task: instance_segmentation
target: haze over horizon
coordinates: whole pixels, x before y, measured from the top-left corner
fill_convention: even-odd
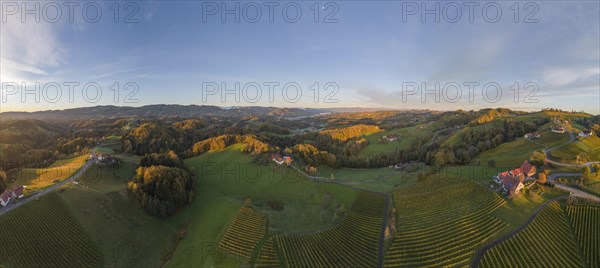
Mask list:
[[[153,104],[133,105],[116,105],[112,104],[102,105],[92,105],[75,107],[57,108],[52,108],[37,110],[32,110],[28,111],[24,110],[11,110],[11,111],[0,109],[0,114],[5,113],[36,113],[43,112],[62,111],[74,109],[80,109],[102,107],[136,108],[141,108],[151,106],[159,106],[163,105],[170,106],[208,106],[217,107],[226,110],[237,108],[250,107],[272,108],[289,109],[321,109],[363,111],[400,111],[404,110],[408,111],[413,110],[425,110],[443,112],[461,110],[469,111],[470,110],[477,111],[481,109],[460,109],[462,108],[451,109],[413,108],[375,107],[348,106],[332,107],[297,107],[275,106],[242,105],[236,106],[230,106],[207,104],[194,104],[157,103]],[[554,107],[545,107],[543,108],[521,109],[511,109],[515,111],[528,112],[536,112],[546,108],[556,108]],[[494,109],[505,108],[507,107],[487,107],[482,109]],[[598,115],[598,113],[582,111],[593,115]],[[569,111],[580,112],[581,110],[574,109],[572,110],[564,110]]]
[[[315,8],[312,2],[296,2],[303,14],[296,20],[281,15],[284,2],[278,3],[271,19],[264,2],[258,2],[263,12],[257,17],[247,2],[177,2],[153,1],[117,6],[121,13],[115,14],[113,3],[98,2],[102,15],[94,23],[77,12],[71,22],[65,12],[56,23],[47,21],[52,16],[45,13],[37,23],[33,15],[23,15],[3,1],[0,57],[2,90],[0,112],[53,110],[101,105],[134,106],[162,103],[226,106],[259,106],[320,108],[353,107],[392,109],[470,110],[501,107],[526,111],[554,108],[600,114],[600,3],[596,1],[570,2],[536,2],[537,11],[521,3],[519,14],[515,14],[513,3],[499,2],[502,14],[494,23],[480,13],[484,2],[476,7],[472,23],[467,16],[468,9],[462,4],[462,15],[453,23],[455,6],[450,6],[437,23],[435,15],[407,12],[409,8],[421,8],[429,2],[415,2],[417,6],[408,6],[398,2],[334,2]],[[500,86],[502,96],[483,96],[483,85]],[[36,81],[52,93],[23,94],[21,84],[34,91]],[[99,98],[92,89],[91,96],[84,96],[82,88],[92,83],[101,89]],[[239,14],[223,13],[223,9],[233,9],[240,3]],[[56,98],[55,85],[62,86],[62,95]],[[75,85],[72,97],[64,83]],[[447,90],[434,94],[436,83]],[[468,86],[478,83],[471,95]],[[457,85],[461,87],[462,95],[455,94]],[[439,9],[442,13],[446,7],[443,2]],[[232,93],[239,82],[238,94]],[[435,8],[434,2],[424,8]],[[262,93],[257,95],[257,85]]]

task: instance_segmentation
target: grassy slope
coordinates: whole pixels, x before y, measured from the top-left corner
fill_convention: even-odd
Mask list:
[[[415,141],[417,137],[431,134],[431,131],[425,128],[421,129],[416,126],[375,133],[370,135],[366,136],[366,138],[369,142],[368,146],[364,148],[359,152],[359,156],[365,156],[373,154],[391,152],[397,149],[406,149]],[[384,143],[381,141],[381,137],[386,135],[400,135],[400,140],[398,141],[388,143]]]
[[[116,191],[127,188],[127,183],[135,174],[138,163],[126,162],[124,160],[119,168],[105,167],[94,165],[88,168],[77,180],[81,186],[105,193]]]
[[[497,128],[501,128],[503,125],[503,119],[496,119],[492,121],[487,123],[475,126],[466,126],[455,132],[442,143],[441,146],[449,146],[454,145],[460,142],[465,134],[472,131],[478,131],[488,129]]]
[[[472,163],[481,163],[481,165],[487,165],[489,160],[495,160],[498,167],[519,167],[523,161],[528,159],[532,152],[543,150],[543,146],[531,142],[523,137],[511,142],[504,143],[493,149],[482,152],[475,157],[472,161]]]
[[[102,193],[79,187],[72,187],[67,189],[60,195],[76,218],[82,225],[88,234],[99,247],[103,253],[105,267],[159,267],[160,261],[169,248],[174,248],[175,231],[161,220],[148,215],[126,189],[108,193]]]
[[[120,151],[121,149],[121,142],[120,137],[114,136],[110,136],[100,145],[94,148],[95,153],[98,154],[102,153],[103,154],[115,154],[115,153]]]
[[[592,136],[587,138],[581,139],[577,139],[571,143],[565,146],[551,152],[551,157],[560,161],[563,162],[575,163],[578,154],[580,162],[595,161],[600,161],[600,138],[596,136]]]
[[[422,165],[419,170],[413,172],[397,171],[392,168],[362,169],[348,168],[332,169],[325,166],[319,168],[319,176],[330,178],[332,173],[335,179],[342,181],[352,186],[357,188],[381,192],[385,192],[408,187],[415,183],[418,172],[421,171],[425,172],[429,169]]]
[[[501,145],[493,149],[479,153],[471,162],[472,164],[487,165],[488,161],[492,159],[496,161],[498,167],[506,168],[519,166],[523,161],[528,159],[531,153],[552,147],[558,146],[566,143],[569,139],[569,135],[565,134],[550,133],[551,124],[546,124],[538,129],[538,132],[542,133],[542,137],[538,139],[533,139],[533,142],[523,138],[518,138],[513,141],[501,144]]]
[[[85,163],[89,156],[86,155],[76,157],[57,161],[47,168],[36,169],[32,168],[26,168],[17,173],[17,183],[23,185],[27,185],[27,190],[40,189],[52,185],[54,180],[63,180],[69,177],[81,168]]]
[[[173,267],[194,265],[205,266],[228,266],[244,264],[245,260],[222,254],[215,250],[221,236],[246,197],[251,198],[253,205],[262,213],[268,216],[270,231],[283,233],[312,230],[329,226],[335,222],[335,209],[340,205],[349,208],[356,192],[334,185],[314,184],[298,176],[296,172],[288,168],[271,165],[267,167],[253,165],[250,157],[242,154],[239,150],[239,145],[234,145],[221,152],[210,152],[184,161],[185,165],[194,171],[196,187],[196,198],[192,204],[168,220],[173,226],[189,223],[191,227],[187,238],[183,240],[168,266]],[[268,200],[276,200],[282,202],[286,208],[280,212],[272,211],[265,205]]]

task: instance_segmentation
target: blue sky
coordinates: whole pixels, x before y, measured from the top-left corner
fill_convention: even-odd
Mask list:
[[[423,108],[440,110],[500,107],[529,110],[551,107],[600,113],[600,7],[598,1],[569,2],[565,1],[537,2],[531,7],[520,1],[515,23],[514,2],[497,2],[502,14],[495,23],[490,22],[496,17],[493,7],[484,17],[482,8],[487,2],[479,2],[469,23],[468,7],[457,1],[462,16],[454,22],[456,6],[441,2],[360,1],[320,3],[318,22],[314,22],[313,1],[296,2],[288,8],[288,17],[283,17],[282,6],[289,2],[280,2],[274,8],[273,22],[269,22],[268,8],[259,1],[262,13],[256,23],[245,21],[253,19],[255,7],[247,2],[226,1],[228,9],[240,4],[240,23],[235,21],[234,15],[226,15],[225,22],[221,21],[222,2],[151,1],[135,2],[134,23],[124,23],[125,17],[134,8],[125,9],[123,1],[119,6],[120,12],[115,23],[113,1],[99,2],[102,14],[98,22],[90,23],[81,16],[83,2],[75,10],[73,23],[68,20],[66,5],[58,4],[63,13],[56,23],[51,23],[53,6],[38,24],[32,15],[25,15],[25,23],[21,22],[21,13],[2,3],[1,52],[2,111],[29,111],[100,105],[190,104],[228,106],[340,107]],[[215,84],[234,91],[236,82],[241,84],[237,102],[233,94],[222,96],[223,88],[213,92],[202,85]],[[101,88],[102,96],[84,98],[84,85],[94,83]],[[31,94],[23,96],[22,82],[31,91],[37,82],[48,91],[41,92],[39,101]],[[432,9],[437,2],[440,6],[440,22],[430,14],[422,21],[422,7]],[[483,96],[483,85],[498,85],[503,93],[495,99],[495,87],[488,88],[488,102]],[[440,86],[437,102],[434,93],[423,96],[424,89],[433,91],[437,82]],[[297,5],[303,13],[294,24],[285,20],[294,18]],[[71,97],[64,82],[78,82]],[[219,9],[214,15],[203,15],[214,2]],[[278,83],[270,97],[265,83]],[[478,83],[470,97],[465,83]],[[338,11],[331,18],[338,21],[323,22],[336,6]],[[406,15],[413,2],[418,8],[413,15]],[[125,98],[136,86],[139,91],[125,102]],[[61,87],[62,95],[56,96],[55,82]],[[261,85],[262,95],[257,95],[255,84]],[[289,87],[284,92],[283,87],[292,83],[302,88]],[[41,15],[46,2],[39,2]],[[115,101],[114,88],[121,94]],[[461,96],[454,85],[461,85]],[[515,102],[515,87],[520,95]],[[320,92],[315,102],[315,91]],[[416,91],[410,85],[420,86]],[[295,98],[298,91],[303,97]]]

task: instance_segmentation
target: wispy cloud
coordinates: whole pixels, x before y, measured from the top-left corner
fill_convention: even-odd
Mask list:
[[[57,36],[56,25],[45,23],[22,23],[17,20],[9,20],[2,25],[1,38],[1,55],[2,71],[1,75],[3,81],[19,81],[28,80],[35,76],[44,75],[48,75],[48,68],[56,67],[65,62],[65,56],[67,52]]]

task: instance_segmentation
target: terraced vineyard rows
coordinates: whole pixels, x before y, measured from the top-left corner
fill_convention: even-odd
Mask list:
[[[409,189],[394,193],[394,198],[396,202],[398,226],[394,240],[386,253],[384,266],[391,267],[405,266],[424,267],[431,267],[468,265],[470,259],[477,246],[487,241],[509,225],[489,215],[506,201],[483,187],[468,183],[460,183],[438,188],[432,191],[424,191]]]
[[[348,213],[341,223],[331,228],[313,233],[276,236],[276,241],[288,267],[377,267],[378,242],[383,219],[384,197],[373,193],[360,192]]]
[[[531,223],[523,230],[487,251],[482,260],[481,267],[582,267],[583,263],[574,234],[573,234],[565,213],[558,202],[552,202],[541,211]]]
[[[242,207],[226,231],[218,246],[224,250],[233,254],[238,255],[250,259],[258,243],[266,234],[266,216],[256,212],[250,207]]]
[[[570,219],[584,256],[586,262],[589,267],[600,267],[600,207],[596,206],[568,206],[567,211]]]
[[[261,249],[258,256],[257,263],[256,267],[280,267],[279,259],[277,255],[272,237],[269,237]]]
[[[22,207],[0,218],[0,263],[13,267],[98,267],[102,259],[101,252],[87,235],[81,226],[73,217],[57,193],[51,193]]]

